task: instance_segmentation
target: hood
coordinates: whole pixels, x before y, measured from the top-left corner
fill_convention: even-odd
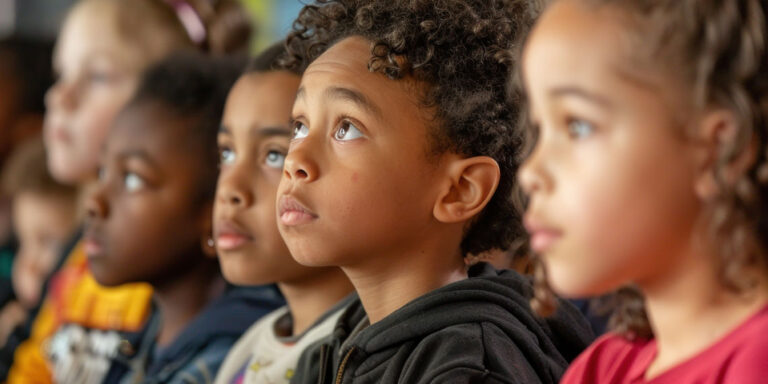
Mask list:
[[[530,279],[513,271],[498,271],[486,263],[481,263],[470,268],[469,278],[440,288],[414,300],[380,321],[368,327],[347,342],[341,349],[342,354],[352,346],[372,355],[412,340],[419,340],[442,329],[460,324],[481,323],[492,323],[500,329],[512,340],[537,372],[559,371],[578,355],[594,338],[589,323],[574,305],[561,299],[557,313],[547,318],[542,318],[534,314],[529,303],[532,296],[532,285]],[[362,322],[368,321],[359,301],[343,315],[334,334],[334,339],[343,340]]]

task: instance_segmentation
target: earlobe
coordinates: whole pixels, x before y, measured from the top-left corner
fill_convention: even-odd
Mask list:
[[[436,219],[445,223],[455,223],[469,220],[481,212],[493,196],[499,183],[500,177],[500,170],[496,160],[486,156],[479,156],[469,158],[452,160],[447,169],[449,182],[439,196],[434,206],[433,213]]]
[[[739,126],[731,111],[725,110],[719,110],[708,113],[700,122],[697,134],[702,145],[696,159],[698,172],[694,186],[697,196],[704,201],[713,199],[721,192],[719,183],[734,183],[738,177],[744,173],[754,161],[756,149],[751,137],[746,137],[744,132],[739,131]]]
[[[215,246],[215,242],[213,232],[213,219],[212,215],[213,209],[212,204],[207,204],[203,208],[199,224],[201,240],[201,249],[205,255],[211,258],[216,258],[217,254]]]

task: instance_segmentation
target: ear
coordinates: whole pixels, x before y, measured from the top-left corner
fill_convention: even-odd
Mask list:
[[[455,223],[468,221],[483,210],[494,194],[498,186],[500,178],[500,170],[496,161],[490,157],[480,156],[462,159],[458,158],[449,160],[446,166],[448,179],[445,187],[440,193],[433,209],[433,216],[442,223]]]
[[[698,141],[702,144],[696,157],[696,166],[698,170],[698,174],[695,180],[695,192],[702,201],[710,200],[720,194],[720,188],[716,175],[718,163],[722,157],[726,155],[725,151],[729,151],[738,145],[739,125],[732,111],[726,110],[716,110],[706,114],[701,120],[697,129]],[[753,140],[747,139],[751,141],[746,145],[745,149],[734,156],[728,163],[722,172],[723,182],[732,183],[749,168],[756,156],[756,148]]]
[[[213,235],[212,221],[213,221],[213,202],[207,202],[201,208],[200,215],[198,219],[198,225],[201,241],[201,248],[206,256],[212,258],[216,258],[217,256]]]

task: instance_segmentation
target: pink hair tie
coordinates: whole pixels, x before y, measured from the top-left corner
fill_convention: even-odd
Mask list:
[[[165,0],[165,2],[173,8],[177,16],[187,33],[191,41],[198,45],[203,44],[206,40],[207,33],[205,25],[200,15],[190,3],[185,0]]]

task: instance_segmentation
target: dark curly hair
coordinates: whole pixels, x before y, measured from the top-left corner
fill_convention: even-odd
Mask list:
[[[215,194],[215,187],[218,174],[218,161],[217,136],[227,96],[229,91],[245,66],[244,60],[223,57],[215,58],[192,52],[179,52],[152,66],[144,73],[135,94],[122,113],[133,113],[136,107],[140,107],[149,103],[159,103],[167,113],[189,122],[187,140],[179,143],[184,144],[189,143],[190,149],[198,154],[201,167],[198,172],[200,176],[200,195],[201,201],[211,200]]]
[[[307,5],[301,11],[286,41],[288,55],[281,62],[282,67],[302,70],[335,43],[349,36],[360,36],[372,42],[368,70],[378,72],[395,81],[409,75],[427,85],[427,91],[419,97],[426,107],[434,108],[438,127],[431,134],[430,153],[438,154],[450,151],[468,156],[490,156],[500,165],[501,179],[497,191],[486,207],[466,230],[461,246],[463,255],[478,254],[490,249],[507,249],[513,241],[523,235],[520,209],[513,204],[512,195],[522,138],[515,124],[519,107],[507,103],[506,88],[512,64],[512,49],[533,23],[534,13],[529,0],[318,0],[315,4]]]
[[[685,103],[689,116],[712,107],[722,108],[732,112],[738,130],[732,139],[724,141],[717,150],[717,158],[710,170],[719,187],[718,196],[712,201],[708,201],[703,223],[707,230],[709,245],[717,251],[721,284],[730,291],[738,294],[750,292],[768,273],[768,210],[768,90],[768,4],[761,0],[582,0],[587,6],[600,7],[610,6],[628,16],[627,30],[641,55],[640,64],[653,71],[662,71],[683,81],[689,90],[689,99]],[[616,294],[615,301],[617,305],[612,323],[615,330],[630,337],[652,337],[641,293],[635,287],[624,287]],[[537,263],[537,298],[533,302],[546,309],[552,297],[546,285],[546,274],[541,263]],[[726,176],[744,153],[749,153],[753,148],[755,155],[748,167],[734,180]]]

